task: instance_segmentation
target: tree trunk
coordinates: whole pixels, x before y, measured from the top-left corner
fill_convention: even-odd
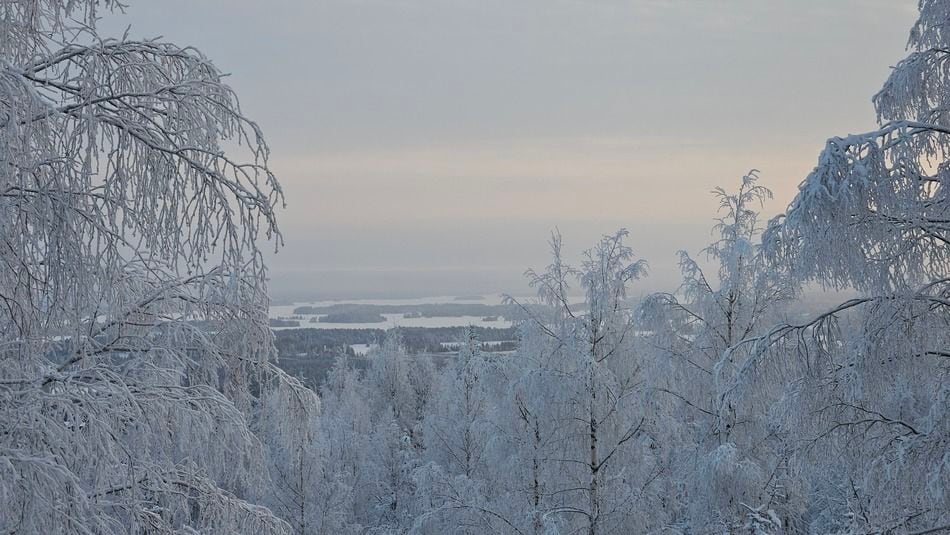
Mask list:
[[[597,394],[594,379],[594,364],[592,361],[590,372],[590,382],[589,429],[590,457],[589,510],[589,518],[588,535],[597,535],[600,509],[599,484],[598,476],[599,468],[598,439],[598,426],[595,403]]]

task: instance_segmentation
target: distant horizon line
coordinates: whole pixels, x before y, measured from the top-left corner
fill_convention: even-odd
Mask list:
[[[330,268],[318,267],[297,267],[289,268],[285,267],[275,268],[268,268],[269,273],[323,273],[325,272],[334,273],[338,272],[345,273],[406,272],[413,273],[422,272],[436,272],[440,271],[451,272],[481,272],[486,271],[507,272],[520,270],[522,273],[532,268],[505,267],[503,266],[494,267],[480,266],[476,267],[466,266],[457,266],[455,267],[334,267]]]

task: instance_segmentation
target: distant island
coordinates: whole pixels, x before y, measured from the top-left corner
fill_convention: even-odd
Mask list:
[[[399,314],[406,318],[430,318],[471,316],[480,317],[497,316],[509,319],[517,319],[521,317],[521,311],[517,306],[509,305],[490,305],[482,303],[459,303],[450,303],[385,305],[344,303],[322,306],[301,306],[294,309],[292,314],[299,315],[319,315],[334,316],[342,314],[359,314],[367,317],[385,314]]]
[[[349,323],[383,323],[387,321],[385,317],[378,313],[372,311],[360,310],[353,310],[349,311],[336,312],[321,316],[316,321],[320,323],[338,323],[342,324]]]
[[[460,296],[453,297],[455,301],[482,301],[486,299],[485,296],[479,295],[464,295]]]
[[[269,320],[269,326],[273,328],[289,328],[300,327],[300,321],[293,319],[273,318]]]

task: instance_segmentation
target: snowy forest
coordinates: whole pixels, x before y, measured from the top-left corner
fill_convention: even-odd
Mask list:
[[[261,128],[244,114],[220,70],[198,50],[167,42],[101,34],[96,25],[103,13],[122,10],[119,0],[5,0],[0,12],[0,533],[509,534],[950,534],[950,106],[950,0],[921,0],[905,57],[872,97],[879,121],[861,134],[830,138],[783,214],[766,222],[759,212],[771,195],[767,176],[754,170],[741,177],[726,177],[708,200],[720,209],[708,248],[680,253],[681,286],[634,300],[630,288],[650,271],[636,251],[637,236],[622,229],[606,235],[570,266],[575,246],[551,234],[549,264],[525,272],[536,297],[508,301],[523,312],[513,353],[484,353],[472,328],[456,358],[440,363],[408,357],[398,329],[392,330],[363,370],[341,355],[316,391],[279,369],[270,326],[264,250],[283,247],[278,217],[285,199]],[[844,296],[839,304],[803,318],[788,311],[815,291]]]

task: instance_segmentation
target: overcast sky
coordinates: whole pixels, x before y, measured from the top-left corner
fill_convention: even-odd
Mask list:
[[[913,0],[174,0],[137,1],[124,16],[110,17],[103,28],[114,33],[131,24],[132,37],[161,37],[198,48],[229,74],[246,112],[262,125],[273,149],[273,165],[288,196],[288,208],[280,215],[287,246],[271,260],[276,294],[286,296],[291,285],[319,295],[365,294],[396,288],[396,293],[513,291],[523,269],[545,265],[549,230],[559,226],[569,251],[586,249],[602,234],[627,226],[635,251],[650,262],[652,287],[676,287],[675,251],[700,249],[707,241],[716,206],[709,192],[715,185],[733,186],[748,169],[756,167],[777,198],[765,208],[769,216],[785,208],[828,137],[873,129],[875,119],[870,99],[904,51],[908,31],[917,14]]]

